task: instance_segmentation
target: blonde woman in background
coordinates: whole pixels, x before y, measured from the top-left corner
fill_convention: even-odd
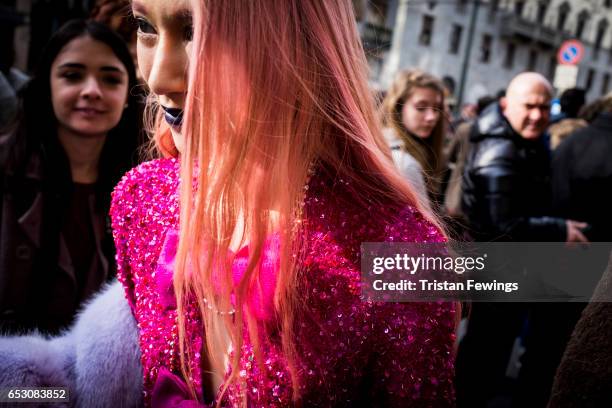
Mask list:
[[[441,81],[432,75],[419,70],[405,70],[398,74],[382,104],[382,123],[385,128],[383,132],[392,152],[394,163],[415,188],[424,204],[429,206],[437,201],[440,193],[440,181],[443,169],[442,150],[445,130],[444,97],[444,87]]]

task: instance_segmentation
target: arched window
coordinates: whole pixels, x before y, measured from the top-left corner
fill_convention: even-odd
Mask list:
[[[596,35],[595,39],[595,43],[594,45],[595,49],[600,49],[602,45],[603,39],[605,35],[609,25],[608,21],[604,18],[598,23]]]
[[[543,1],[541,0],[538,4],[536,21],[541,24],[544,22],[547,10],[548,5],[548,1]]]
[[[525,4],[525,1],[520,0],[516,0],[514,4],[514,11],[516,15],[520,17],[522,16]]]
[[[577,23],[575,35],[579,40],[582,36],[584,32],[584,30],[589,19],[589,15],[587,11],[583,10],[584,11],[581,11],[577,18]]]
[[[557,30],[562,31],[565,29],[565,25],[569,14],[571,10],[571,9],[570,5],[566,2],[559,7],[559,10],[557,22]]]

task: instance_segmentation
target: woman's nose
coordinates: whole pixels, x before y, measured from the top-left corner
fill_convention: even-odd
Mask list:
[[[97,99],[101,98],[102,94],[101,88],[99,83],[97,79],[92,76],[88,76],[85,80],[84,86],[81,93],[84,98],[89,99]]]
[[[161,39],[154,53],[150,73],[147,82],[151,91],[157,95],[185,94],[186,90],[187,55],[184,48],[171,42]]]
[[[437,121],[439,114],[439,112],[433,108],[431,109],[427,109],[425,119],[430,122],[434,122]]]

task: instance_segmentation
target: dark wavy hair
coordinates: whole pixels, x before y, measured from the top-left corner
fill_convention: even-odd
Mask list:
[[[89,36],[95,40],[108,45],[124,66],[128,74],[128,103],[118,124],[108,132],[98,163],[98,178],[95,185],[95,210],[105,217],[105,227],[101,242],[102,249],[111,263],[115,253],[110,227],[109,210],[112,190],[124,173],[136,164],[142,139],[141,122],[142,102],[136,89],[137,83],[133,59],[124,41],[108,27],[100,23],[83,20],[72,20],[63,25],[51,38],[41,56],[32,79],[20,94],[22,109],[16,121],[4,133],[2,150],[3,194],[9,193],[13,197],[16,214],[22,214],[30,207],[37,191],[42,193],[44,205],[42,212],[40,259],[44,264],[53,265],[59,254],[59,236],[66,218],[74,186],[68,157],[58,138],[58,122],[53,110],[50,81],[51,66],[65,45],[78,37]],[[30,176],[29,171],[35,162],[43,171],[40,181]],[[50,275],[38,278],[47,281],[53,277]],[[111,266],[109,278],[114,275],[114,266]]]
[[[33,154],[41,154],[47,187],[64,198],[72,187],[72,179],[68,159],[59,141],[57,133],[58,122],[53,110],[51,96],[50,75],[52,64],[66,44],[79,37],[88,36],[95,40],[108,45],[124,66],[128,75],[128,106],[124,110],[119,123],[109,131],[100,157],[96,187],[97,195],[97,204],[101,210],[108,210],[110,202],[110,193],[123,174],[137,163],[138,149],[142,141],[142,130],[140,110],[142,102],[134,88],[138,87],[133,59],[123,39],[108,27],[100,23],[88,20],[76,19],[65,23],[50,39],[39,60],[33,77],[22,93],[22,111],[13,129],[13,140],[7,165],[16,179],[24,178],[27,166]]]

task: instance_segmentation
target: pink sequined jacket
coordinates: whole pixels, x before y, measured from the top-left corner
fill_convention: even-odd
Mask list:
[[[436,228],[430,224],[412,207],[366,205],[368,200],[355,200],[359,188],[320,170],[310,180],[304,204],[306,239],[305,273],[301,290],[306,311],[297,318],[298,373],[303,406],[324,406],[445,407],[454,405],[454,354],[453,349],[456,306],[450,303],[384,303],[362,302],[359,296],[360,266],[360,243],[367,241],[438,242],[444,239]],[[188,395],[180,377],[175,302],[169,265],[173,261],[178,221],[178,162],[173,159],[160,159],[143,164],[129,172],[118,185],[113,195],[111,212],[117,249],[118,273],[138,324],[144,377],[144,397],[147,405],[179,404],[177,394]],[[256,364],[250,343],[245,339],[240,375],[247,381],[248,406],[267,407],[291,405],[289,373],[280,348],[280,336],[263,340],[263,366]],[[200,351],[202,346],[201,326],[195,306],[188,314],[188,331],[191,335],[193,381],[201,389]],[[231,406],[242,400],[237,388],[230,388],[223,398],[222,405]],[[239,253],[235,263],[242,261]]]

